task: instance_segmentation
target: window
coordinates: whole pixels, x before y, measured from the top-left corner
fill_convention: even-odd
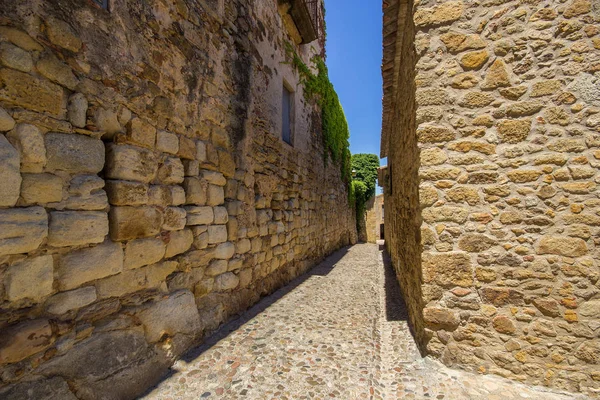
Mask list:
[[[94,2],[104,9],[108,10],[109,4],[108,5],[109,0],[93,0]]]
[[[294,111],[294,95],[292,90],[290,90],[288,85],[284,82],[283,86],[282,97],[282,139],[287,143],[293,146],[293,133]]]

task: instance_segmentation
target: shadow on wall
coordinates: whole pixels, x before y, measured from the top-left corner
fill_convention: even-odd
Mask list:
[[[337,251],[310,270],[296,278],[286,285],[272,294],[265,297],[237,318],[224,325],[213,334],[200,346],[191,350],[182,356],[180,360],[190,363],[217,344],[217,343],[266,310],[271,306],[301,285],[310,278],[316,276],[326,277],[333,270],[335,266],[348,252],[348,247],[344,247]],[[148,395],[156,387],[169,378],[178,372],[176,369],[170,368],[168,373],[152,387],[147,390],[141,397]]]

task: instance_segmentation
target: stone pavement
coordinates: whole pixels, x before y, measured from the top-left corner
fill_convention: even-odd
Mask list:
[[[172,367],[172,373],[143,398],[148,399],[175,400],[198,399],[344,399],[524,399],[565,400],[587,398],[571,394],[552,392],[544,388],[527,386],[495,376],[474,374],[447,368],[431,358],[421,358],[408,328],[401,299],[391,268],[384,267],[381,252],[376,244],[361,244],[338,251],[311,271],[262,301],[239,318],[223,327],[201,347],[192,351]]]

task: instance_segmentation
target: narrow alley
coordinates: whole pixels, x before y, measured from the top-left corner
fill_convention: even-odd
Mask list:
[[[202,346],[190,352],[175,364],[170,375],[143,398],[148,399],[176,400],[213,398],[228,399],[401,399],[546,399],[586,399],[581,395],[561,394],[538,387],[533,388],[495,376],[484,376],[450,369],[429,358],[421,358],[407,326],[402,300],[391,267],[384,264],[383,254],[375,244],[362,244],[340,250],[303,276],[263,300],[236,320],[224,326]]]

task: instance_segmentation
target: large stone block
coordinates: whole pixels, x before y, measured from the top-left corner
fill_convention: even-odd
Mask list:
[[[158,166],[158,162],[154,153],[150,150],[139,147],[128,145],[111,144],[107,146],[106,165],[105,173],[107,178],[121,180],[126,180],[143,182],[148,183],[153,180],[157,172]]]
[[[165,261],[159,263],[132,270],[127,270],[120,274],[109,277],[101,280],[96,283],[96,287],[98,292],[98,297],[102,299],[112,297],[120,297],[140,290],[159,287],[170,274],[177,270],[177,262],[173,261]]]
[[[129,141],[151,149],[153,149],[155,145],[156,139],[156,130],[153,126],[139,118],[132,118],[127,125],[127,134]]]
[[[48,240],[48,244],[55,247],[60,247],[84,245],[89,244],[102,243],[105,237],[108,233],[108,217],[105,212],[95,211],[55,211],[50,213],[50,218]]]
[[[100,245],[72,252],[60,257],[58,271],[58,283],[61,290],[70,290],[89,282],[109,276],[119,274],[123,269],[123,251],[120,243],[116,243],[108,241]]]
[[[227,272],[218,276],[214,280],[214,285],[213,287],[214,291],[223,291],[235,289],[238,285],[240,281],[237,275],[231,272]]]
[[[19,124],[7,134],[7,138],[20,153],[21,171],[37,173],[41,172],[46,164],[47,160],[46,152],[43,135],[36,126],[28,124]]]
[[[96,301],[97,297],[95,286],[88,286],[82,288],[56,294],[46,302],[46,310],[51,314],[58,315],[62,315],[70,311],[84,307]]]
[[[144,239],[139,239],[128,242],[125,249],[124,269],[135,269],[147,265],[153,264],[161,260],[164,256],[166,247],[164,241],[158,238],[148,238]]]
[[[77,397],[83,399],[96,399],[100,398],[119,399],[132,399],[138,397],[155,384],[167,371],[170,360],[160,356],[147,344],[142,330],[120,330],[99,333],[79,343],[64,355],[55,358],[40,367],[39,373],[48,377],[61,376],[68,380]]]
[[[451,287],[455,286],[468,287],[473,285],[474,279],[474,271],[469,254],[461,252],[435,253],[425,252],[422,257],[423,275],[424,283],[435,283],[444,287]]]
[[[482,300],[486,303],[492,304],[497,307],[508,305],[524,305],[524,294],[521,292],[514,289],[503,287],[485,287],[478,290]]]
[[[20,361],[32,355],[45,350],[51,346],[54,341],[52,329],[48,320],[36,320],[26,321],[14,326],[7,328],[0,337],[0,364],[6,364]]]
[[[165,258],[169,258],[179,254],[183,253],[191,248],[194,238],[191,229],[188,228],[183,230],[170,232],[169,236],[169,240],[166,246]]]
[[[105,147],[101,140],[82,135],[57,133],[47,133],[45,137],[46,154],[48,159],[46,167],[47,171],[63,171],[75,174],[81,174],[90,173],[95,174],[99,172],[104,168],[105,158]]]
[[[227,242],[227,229],[225,225],[213,225],[208,227],[209,240],[209,244],[216,244],[220,243]]]
[[[66,104],[64,93],[64,89],[60,86],[43,79],[39,79],[29,74],[10,69],[0,69],[0,100],[37,112],[49,113],[55,116],[63,116],[65,112]]]
[[[463,224],[467,220],[469,213],[468,209],[460,207],[448,206],[443,206],[441,207],[434,207],[426,208],[422,213],[423,220],[428,223],[440,222],[447,221],[459,223]]]
[[[187,213],[186,217],[187,219],[187,225],[191,226],[202,225],[208,225],[213,223],[214,219],[214,212],[212,207],[194,207],[190,206],[185,208]]]
[[[112,207],[109,213],[110,227],[110,237],[116,241],[122,241],[134,239],[154,236],[160,233],[163,222],[163,214],[157,207]]]
[[[125,206],[147,205],[149,201],[148,190],[149,192],[149,185],[144,183],[138,182],[115,180],[108,180],[106,183],[106,191],[110,205]]]
[[[189,290],[182,290],[171,294],[166,298],[153,304],[141,312],[137,316],[144,326],[147,341],[150,343],[158,342],[166,336],[173,337],[178,334],[183,334],[194,338],[200,334],[202,327],[194,296]]]
[[[0,132],[4,132],[9,131],[14,128],[15,124],[15,121],[7,111],[0,107]]]
[[[206,204],[210,206],[216,206],[223,205],[225,200],[224,191],[223,187],[211,184],[209,184],[207,192],[207,199]]]
[[[186,197],[186,204],[193,205],[205,205],[207,200],[208,183],[195,177],[186,177],[183,183],[183,187],[185,191]]]
[[[0,164],[3,168],[0,168],[0,180],[2,184],[0,187],[0,207],[13,207],[16,203],[19,197],[20,189],[22,180],[20,172],[20,157],[19,153],[9,142],[4,135],[0,135]]]
[[[569,257],[579,257],[587,254],[588,252],[587,246],[585,241],[581,239],[564,236],[551,236],[543,236],[538,244],[537,249],[537,254],[554,254]]]
[[[464,6],[462,1],[449,1],[430,8],[418,7],[414,15],[414,21],[415,25],[424,27],[429,26],[435,26],[447,24],[460,18],[463,14]]]
[[[37,249],[45,238],[48,236],[48,217],[44,208],[40,207],[32,207],[7,210],[0,210],[0,255],[26,253]]]
[[[185,228],[187,219],[186,218],[187,213],[185,209],[177,207],[167,207],[164,213],[164,222],[162,228],[163,230],[172,231],[177,231],[181,230]]]
[[[59,202],[62,200],[63,194],[63,180],[58,176],[51,174],[44,173],[42,174],[22,174],[21,195],[22,201],[27,205],[43,205],[48,203]]]
[[[4,390],[0,391],[0,398],[11,400],[29,400],[33,399],[38,400],[77,400],[73,393],[71,392],[67,383],[65,380],[59,377],[48,378],[36,381],[30,381],[19,383]]]
[[[9,301],[16,301],[25,299],[29,299],[38,302],[53,292],[53,275],[54,271],[53,266],[53,257],[49,255],[25,259],[10,266],[6,272],[5,281],[6,294]]]
[[[456,329],[460,323],[460,319],[457,313],[451,310],[443,308],[432,307],[428,307],[423,309],[423,318],[426,323],[428,328],[435,330],[441,330],[452,331]]]
[[[72,71],[70,67],[60,61],[52,55],[47,55],[39,60],[36,64],[36,68],[40,74],[52,81],[73,91],[78,84],[79,81]]]

